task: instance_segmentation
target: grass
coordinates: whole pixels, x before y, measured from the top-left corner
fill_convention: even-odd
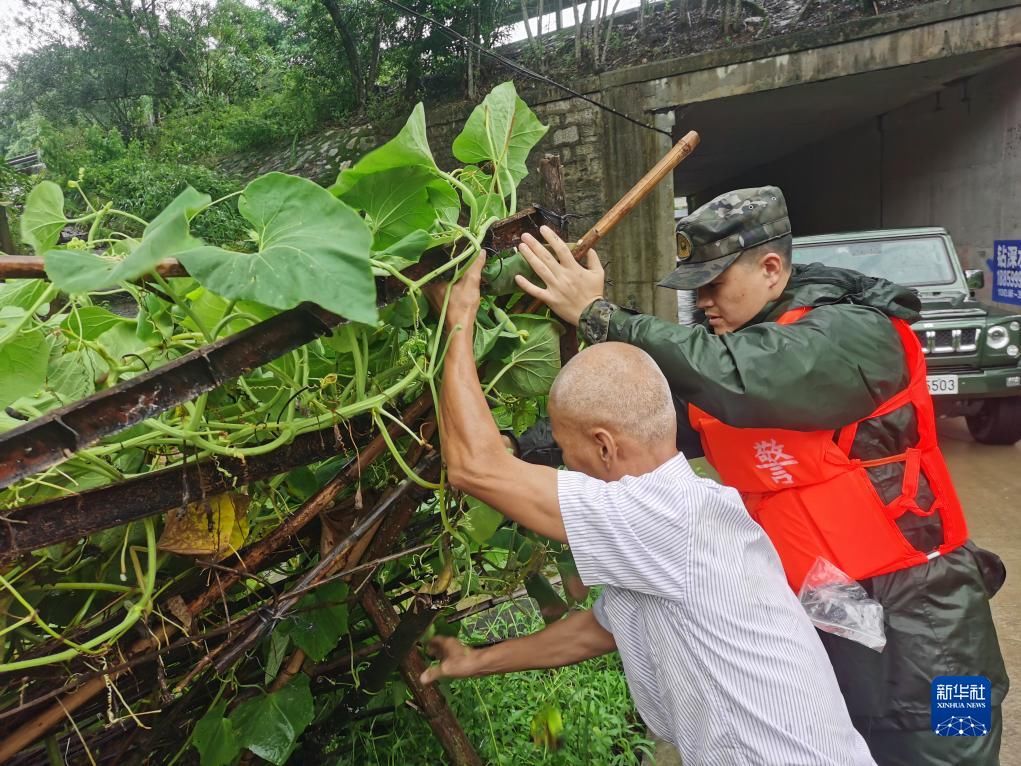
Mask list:
[[[636,715],[616,653],[566,668],[456,681],[443,685],[447,699],[483,761],[494,766],[568,766],[576,764],[608,766],[638,765],[651,744],[645,737],[645,728]],[[431,766],[445,762],[443,754],[424,719],[404,704],[391,714],[355,722],[346,732],[338,732],[332,766]],[[461,637],[471,643],[493,641],[540,630],[544,623],[531,601],[506,604],[464,622]],[[548,704],[559,708],[563,721],[563,736],[559,749],[550,750],[534,745],[530,734],[533,717]]]

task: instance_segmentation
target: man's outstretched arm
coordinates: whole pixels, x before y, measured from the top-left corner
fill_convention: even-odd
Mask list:
[[[479,291],[482,262],[481,256],[459,282],[451,286],[447,312],[447,322],[450,339],[444,365],[440,407],[440,438],[450,484],[484,502],[537,533],[562,542],[566,541],[566,533],[559,507],[556,471],[550,467],[533,465],[513,457],[507,452],[482,392],[473,354],[472,333],[480,299]]]
[[[768,321],[717,337],[702,327],[688,327],[647,315],[633,315],[601,298],[604,274],[596,258],[583,267],[575,261],[568,246],[551,230],[543,228],[548,248],[526,233],[518,250],[546,287],[530,283],[523,275],[515,277],[519,288],[550,306],[562,319],[579,327],[581,337],[589,343],[619,340],[649,352],[667,378],[676,397],[701,408],[730,425],[742,427],[774,427],[807,430],[837,428],[864,417],[904,386],[903,350],[889,318],[874,309],[857,305],[821,306],[790,326]],[[823,409],[817,405],[820,398],[828,403]]]
[[[475,677],[536,669],[554,668],[581,662],[616,650],[613,634],[605,630],[589,610],[574,613],[536,633],[483,648],[472,648],[451,637],[436,637],[430,643],[430,651],[440,662],[424,671],[421,677],[422,683],[430,683],[439,679]]]

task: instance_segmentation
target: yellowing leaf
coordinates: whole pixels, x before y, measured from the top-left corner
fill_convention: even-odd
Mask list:
[[[236,493],[223,493],[188,505],[184,508],[167,512],[164,529],[158,544],[160,550],[187,556],[210,556],[218,560],[239,549],[243,544],[248,531],[247,518],[247,509],[250,501],[247,495]]]
[[[563,722],[560,708],[554,705],[547,704],[533,716],[530,728],[533,742],[537,747],[541,747],[546,750],[557,750],[561,744],[563,733]]]

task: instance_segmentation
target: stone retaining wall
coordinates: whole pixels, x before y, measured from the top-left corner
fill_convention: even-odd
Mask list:
[[[347,127],[332,127],[289,144],[282,144],[259,153],[249,153],[230,156],[217,163],[217,168],[222,172],[246,182],[266,173],[274,171],[284,172],[308,178],[325,185],[333,182],[340,170],[348,166],[368,151],[386,140],[388,136],[380,137],[374,126],[365,124]]]

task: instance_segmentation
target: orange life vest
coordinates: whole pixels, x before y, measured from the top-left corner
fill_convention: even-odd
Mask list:
[[[919,342],[905,321],[892,319],[906,354],[910,377],[908,385],[865,418],[835,431],[800,431],[771,428],[741,428],[729,426],[694,406],[689,407],[689,420],[700,435],[706,457],[720,475],[722,482],[739,490],[750,514],[764,529],[778,551],[791,586],[797,591],[817,557],[824,557],[857,581],[924,563],[965,543],[967,528],[961,505],[937,442],[933,404],[927,387],[925,361]],[[918,443],[900,454],[875,460],[852,459],[849,455],[859,424],[910,404],[916,408]],[[923,517],[938,513],[942,522],[943,544],[928,555],[911,546],[894,521],[906,511]],[[867,468],[895,462],[905,463],[901,495],[888,504],[883,502],[868,476]],[[923,510],[916,501],[920,474],[926,476],[935,499],[929,510]],[[793,324],[811,310],[805,307],[784,313],[777,323]]]

